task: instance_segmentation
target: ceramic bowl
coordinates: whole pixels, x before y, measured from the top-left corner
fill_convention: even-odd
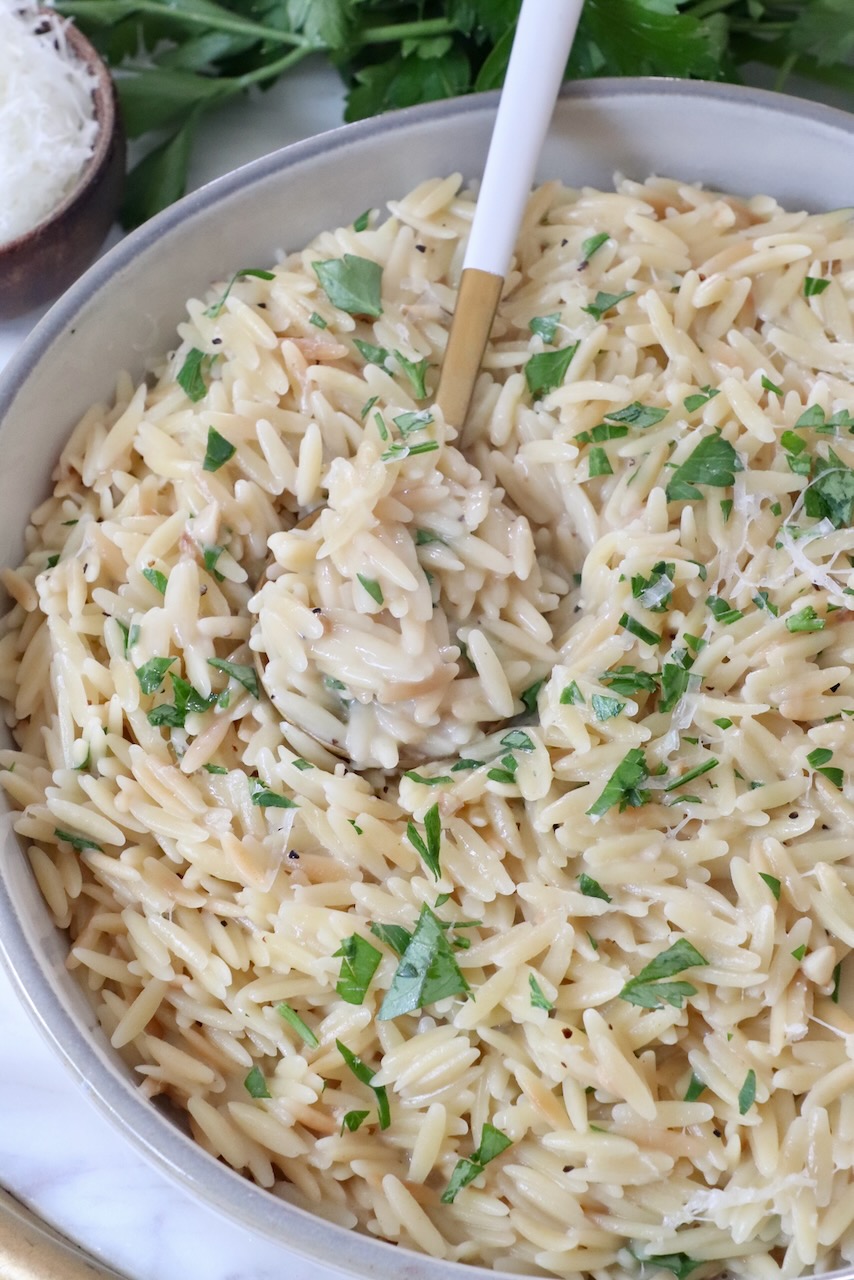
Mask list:
[[[90,264],[116,217],[123,193],[125,162],[125,141],[114,87],[109,71],[92,45],[72,24],[66,28],[67,43],[95,77],[93,92],[96,119],[99,126],[95,148],[73,189],[42,222],[26,233],[0,245],[0,320],[10,319],[59,296]]]
[[[457,170],[475,178],[481,170],[496,106],[495,94],[419,107],[337,130],[263,158],[191,195],[144,226],[95,264],[42,321],[0,380],[0,564],[18,564],[28,513],[48,494],[50,469],[69,428],[91,403],[110,395],[117,369],[140,375],[151,357],[175,346],[174,330],[188,296],[200,296],[208,282],[249,263],[269,262],[278,249],[298,248],[320,229],[352,221],[362,210],[403,194],[425,177]],[[609,186],[616,171],[641,179],[655,172],[747,195],[768,191],[790,207],[818,210],[850,204],[854,156],[854,117],[809,103],[739,87],[628,79],[572,85],[561,98],[539,166],[539,177],[559,177],[569,184]],[[0,952],[24,1002],[56,1050],[123,1134],[167,1173],[220,1213],[314,1260],[360,1277],[399,1275],[410,1280],[485,1280],[496,1273],[431,1259],[324,1222],[250,1183],[194,1145],[177,1117],[142,1098],[132,1073],[109,1047],[82,992],[65,969],[66,939],[53,927],[17,841],[5,824],[0,862]]]

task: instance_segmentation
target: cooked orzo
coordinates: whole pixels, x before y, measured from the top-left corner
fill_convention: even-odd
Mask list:
[[[238,272],[189,305],[177,347],[145,383],[119,376],[113,405],[93,407],[74,430],[27,532],[24,564],[2,576],[13,603],[0,632],[0,691],[19,748],[0,753],[0,776],[35,875],[112,1044],[136,1066],[144,1093],[174,1099],[203,1146],[277,1195],[344,1225],[441,1257],[532,1275],[788,1277],[854,1260],[854,775],[854,531],[854,242],[847,210],[811,215],[657,179],[604,192],[547,184],[533,194],[472,406],[464,452],[432,403],[473,204],[454,176],[436,181],[281,260]]]

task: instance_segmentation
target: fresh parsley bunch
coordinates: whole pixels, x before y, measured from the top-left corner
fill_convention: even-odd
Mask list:
[[[320,54],[336,65],[347,87],[346,119],[355,120],[396,108],[501,86],[521,0],[150,0],[57,0],[57,10],[75,19],[112,66],[122,71],[118,84],[127,132],[133,138],[152,133],[156,144],[130,174],[123,220],[128,227],[140,223],[184,193],[188,160],[199,117],[255,85],[266,86],[307,57]],[[747,63],[763,63],[777,69],[779,83],[792,71],[831,86],[854,89],[854,28],[850,0],[587,0],[566,75],[571,78],[613,75],[656,75],[739,81]]]

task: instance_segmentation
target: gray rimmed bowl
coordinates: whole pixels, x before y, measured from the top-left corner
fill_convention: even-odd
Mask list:
[[[28,513],[48,494],[50,469],[73,423],[92,402],[109,396],[117,369],[140,375],[149,359],[173,346],[175,323],[183,317],[185,299],[244,265],[268,263],[278,249],[298,248],[320,229],[351,221],[364,209],[403,194],[426,176],[460,170],[469,178],[480,174],[498,97],[488,94],[416,108],[333,131],[263,158],[189,196],[141,228],[99,261],[50,311],[0,378],[0,564],[18,564]],[[609,186],[616,171],[641,179],[654,172],[745,194],[770,193],[790,207],[816,210],[854,205],[854,116],[764,91],[698,83],[627,79],[575,84],[560,99],[537,173],[576,185]],[[22,1000],[57,1052],[109,1118],[136,1147],[201,1200],[235,1221],[323,1264],[363,1277],[395,1274],[403,1280],[485,1280],[497,1273],[438,1261],[328,1224],[253,1185],[196,1147],[175,1116],[140,1097],[132,1073],[108,1045],[84,996],[64,967],[66,940],[53,926],[7,820],[0,859],[0,955]],[[854,1280],[853,1269],[831,1273],[837,1279]]]

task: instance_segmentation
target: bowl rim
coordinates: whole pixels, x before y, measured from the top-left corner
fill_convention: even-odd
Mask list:
[[[93,150],[71,188],[59,203],[51,208],[41,221],[12,239],[0,243],[0,266],[20,251],[31,248],[33,244],[45,237],[88,190],[107,161],[120,121],[115,86],[108,68],[96,49],[71,19],[62,19],[54,12],[41,8],[37,11],[48,21],[53,20],[63,31],[68,44],[78,59],[96,79],[90,93],[94,103],[94,116],[98,129]]]
[[[348,1275],[381,1277],[398,1272],[408,1280],[447,1280],[450,1266],[462,1280],[511,1280],[510,1273],[433,1258],[341,1226],[286,1201],[289,1220],[287,1239],[264,1210],[275,1198],[203,1150],[136,1091],[109,1060],[112,1051],[82,1029],[72,1012],[58,999],[45,972],[46,958],[33,944],[18,914],[9,886],[0,867],[0,959],[24,1007],[58,1057],[121,1136],[157,1168],[212,1210],[309,1260]],[[93,298],[144,251],[176,227],[237,192],[308,160],[415,123],[432,123],[495,110],[499,94],[493,91],[413,107],[336,128],[269,153],[197,189],[135,230],[88,269],[50,309],[0,375],[0,422],[45,354]],[[854,135],[854,116],[840,109],[770,91],[735,85],[664,78],[625,77],[572,82],[563,87],[561,99],[587,100],[647,97],[678,99],[682,96],[755,107],[815,122]],[[854,1280],[854,1266],[823,1273],[817,1280]]]

